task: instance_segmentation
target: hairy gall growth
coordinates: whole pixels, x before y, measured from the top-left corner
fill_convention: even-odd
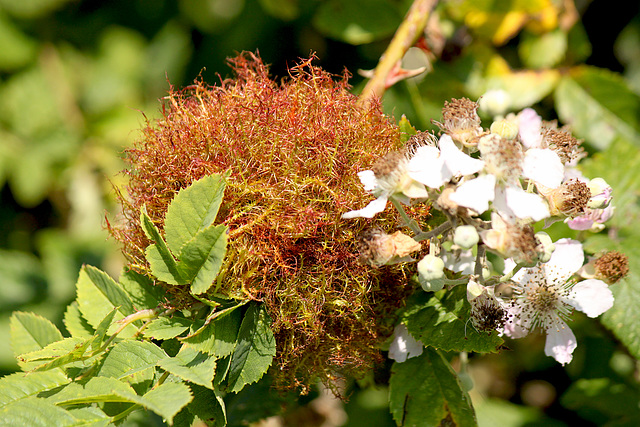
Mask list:
[[[290,77],[279,84],[269,77],[267,68],[256,55],[243,54],[229,61],[236,76],[210,88],[200,81],[182,91],[171,91],[164,106],[162,118],[144,127],[141,138],[127,154],[129,183],[122,196],[124,222],[108,226],[120,243],[133,268],[148,270],[143,252],[149,243],[139,225],[139,209],[145,204],[150,217],[161,231],[167,207],[177,191],[206,175],[229,172],[225,197],[216,221],[229,227],[228,252],[216,285],[209,291],[233,298],[249,298],[264,302],[272,319],[277,343],[277,373],[280,385],[307,387],[317,376],[327,382],[338,372],[361,374],[380,358],[376,345],[392,333],[394,319],[388,317],[404,302],[406,277],[401,267],[372,268],[358,261],[357,238],[367,226],[366,220],[348,221],[340,218],[350,207],[362,204],[362,188],[356,174],[401,145],[399,130],[374,101],[359,107],[356,97],[349,92],[346,75],[338,81],[306,59],[290,69]],[[167,304],[188,305],[188,291],[170,287],[175,293]],[[379,217],[385,230],[397,226],[395,216],[388,214]]]

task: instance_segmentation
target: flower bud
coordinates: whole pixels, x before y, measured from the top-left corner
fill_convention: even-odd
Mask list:
[[[514,123],[506,119],[501,119],[492,123],[490,127],[491,132],[499,135],[504,138],[509,140],[513,139],[518,136],[519,130],[518,126]]]
[[[444,270],[444,261],[440,258],[430,254],[424,257],[417,265],[419,281],[424,291],[432,291],[434,292],[440,290],[444,287],[444,281],[445,277]]]
[[[469,249],[478,243],[479,239],[479,235],[474,226],[470,225],[464,225],[456,228],[454,234],[453,240],[456,245],[463,249]]]
[[[612,198],[612,188],[604,179],[600,178],[593,178],[587,185],[591,193],[591,198],[588,202],[586,206],[592,209],[603,209],[607,207],[610,203]]]

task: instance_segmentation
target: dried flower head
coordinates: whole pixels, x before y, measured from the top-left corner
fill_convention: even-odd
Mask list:
[[[629,271],[628,262],[628,257],[625,255],[617,251],[610,251],[601,256],[594,261],[595,278],[602,280],[610,284],[616,283],[627,275]]]
[[[362,266],[358,259],[355,237],[366,227],[363,221],[341,221],[340,213],[361,202],[362,191],[355,173],[372,165],[374,160],[401,146],[399,128],[382,113],[378,101],[360,107],[355,96],[349,92],[346,74],[339,80],[305,60],[290,69],[290,77],[279,83],[270,78],[266,67],[258,57],[247,52],[229,61],[236,75],[211,88],[200,81],[182,91],[170,91],[163,108],[163,115],[157,122],[148,122],[139,141],[127,153],[129,182],[122,196],[124,222],[108,226],[133,266],[145,272],[144,250],[149,243],[139,225],[139,209],[145,204],[150,217],[162,231],[167,206],[179,189],[208,174],[230,172],[218,220],[230,228],[228,251],[219,276],[220,285],[217,291],[231,297],[263,300],[272,319],[277,342],[278,384],[283,387],[306,387],[319,377],[327,383],[339,369],[358,376],[381,357],[376,345],[392,333],[395,318],[379,322],[383,313],[393,312],[402,304],[406,277],[400,266],[374,270]],[[380,227],[390,228],[395,220],[389,215],[378,216]]]
[[[541,130],[542,134],[542,144],[543,148],[549,148],[558,154],[563,164],[568,165],[575,165],[579,160],[585,156],[584,149],[581,145],[582,141],[575,138],[568,130],[563,128],[557,129],[554,123],[544,123]]]
[[[549,204],[549,209],[552,216],[562,216],[572,218],[584,214],[588,203],[591,198],[591,192],[587,184],[576,179],[564,182],[560,187],[554,189],[544,190],[539,188],[546,198]]]
[[[443,123],[434,121],[435,124],[439,126],[441,130],[450,136],[456,142],[466,147],[476,147],[479,137],[483,135],[485,132],[481,125],[481,120],[477,113],[478,103],[465,98],[460,99],[453,99],[449,102],[445,101],[442,112],[443,118]]]
[[[422,245],[409,236],[406,235],[399,231],[392,234],[388,234],[379,229],[375,228],[366,230],[358,237],[358,245],[360,260],[364,263],[375,267],[413,260],[409,255],[422,249]]]

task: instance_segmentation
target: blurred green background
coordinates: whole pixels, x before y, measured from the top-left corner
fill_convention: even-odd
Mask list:
[[[113,187],[123,183],[123,151],[134,141],[145,119],[159,116],[162,98],[171,85],[183,88],[199,76],[212,85],[230,74],[224,60],[243,50],[258,51],[275,76],[287,76],[287,66],[315,51],[317,64],[336,74],[348,69],[356,93],[364,83],[357,70],[373,69],[412,2],[406,0],[59,0],[0,0],[0,335],[8,342],[8,318],[14,310],[33,311],[61,325],[62,313],[73,296],[78,270],[83,263],[96,265],[116,277],[124,262],[105,229],[104,217],[118,218]],[[590,166],[593,171],[606,171],[620,157],[637,159],[640,112],[640,21],[638,2],[577,1],[575,24],[562,26],[566,1],[456,1],[441,2],[438,25],[444,44],[428,75],[396,84],[384,97],[386,111],[398,119],[404,113],[418,129],[432,128],[431,119],[439,119],[443,101],[460,95],[476,99],[488,89],[499,88],[509,92],[513,111],[534,104],[544,118],[571,122],[591,153],[615,147],[620,152]],[[471,360],[477,385],[486,384],[478,410],[481,421],[500,414],[500,425],[566,424],[595,425],[614,417],[604,408],[580,410],[583,401],[559,396],[578,378],[617,377],[626,380],[637,373],[636,362],[604,327],[596,330],[578,318],[574,326],[580,343],[574,363],[566,370],[540,355],[543,344],[535,337],[517,342],[512,353]],[[361,391],[357,384],[347,409],[350,426],[392,425],[384,389]],[[18,369],[7,343],[0,347],[0,373],[4,375]],[[621,213],[637,218],[638,179],[632,178],[626,202],[634,208]],[[538,402],[525,392],[536,386],[547,401]],[[628,395],[637,399],[637,382],[632,377]],[[511,12],[523,19],[513,24]],[[412,60],[425,64],[418,53]]]

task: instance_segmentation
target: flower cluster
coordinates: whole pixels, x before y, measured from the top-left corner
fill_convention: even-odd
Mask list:
[[[580,142],[566,129],[543,121],[533,109],[528,108],[517,114],[497,117],[488,129],[483,128],[477,112],[478,104],[466,98],[445,103],[439,137],[422,131],[410,137],[404,150],[389,153],[370,169],[358,174],[364,188],[376,198],[363,208],[343,213],[345,219],[360,217],[371,218],[384,211],[390,201],[412,231],[414,242],[429,241],[429,253],[418,261],[409,255],[419,248],[409,243],[403,234],[402,251],[394,252],[395,245],[379,243],[394,241],[379,230],[372,234],[361,258],[376,266],[394,262],[417,261],[418,281],[424,291],[433,292],[466,283],[472,325],[479,331],[496,331],[511,338],[520,338],[537,329],[547,333],[545,353],[563,364],[570,363],[577,342],[567,322],[575,308],[590,317],[597,317],[613,306],[614,300],[608,285],[620,279],[628,270],[625,256],[614,251],[586,264],[580,241],[563,238],[554,242],[546,232],[534,232],[536,223],[541,222],[538,230],[561,220],[574,230],[600,231],[613,212],[611,187],[601,178],[587,179],[577,169],[578,162],[586,156]],[[419,354],[420,342],[411,337],[405,326],[399,325],[395,331],[389,355],[400,362]],[[405,211],[404,207],[425,203],[442,212],[445,222],[424,231]],[[488,250],[504,259],[505,270],[502,274],[492,271],[486,257]],[[496,286],[511,288],[508,298],[496,292]]]

